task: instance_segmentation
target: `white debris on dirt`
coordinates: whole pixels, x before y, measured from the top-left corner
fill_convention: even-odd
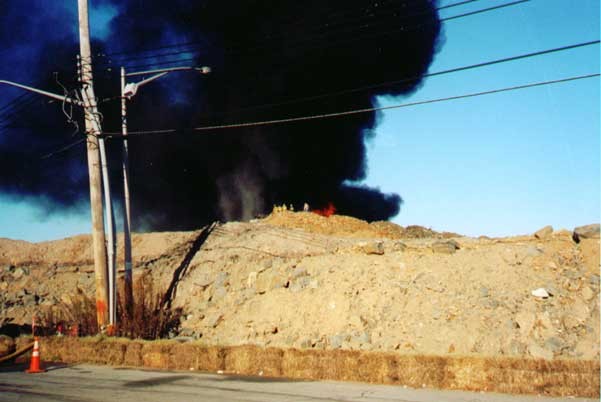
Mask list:
[[[546,289],[542,288],[537,288],[539,289],[536,289],[531,292],[533,296],[544,299],[548,298],[550,295]]]

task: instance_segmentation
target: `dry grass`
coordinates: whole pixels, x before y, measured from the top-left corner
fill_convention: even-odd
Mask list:
[[[131,306],[126,306],[123,297],[118,297],[118,303],[117,310],[119,326],[117,330],[117,335],[133,339],[138,338],[151,340],[164,338],[168,336],[170,331],[177,331],[180,323],[180,318],[183,310],[166,307],[164,300],[164,292],[155,290],[152,280],[149,276],[142,276],[134,283],[133,292],[135,303]],[[123,295],[122,290],[118,294]]]
[[[40,327],[36,330],[36,334],[43,335],[49,335],[56,334],[60,325],[63,333],[68,333],[70,328],[78,327],[74,330],[76,335],[83,336],[92,335],[98,333],[95,302],[84,295],[78,295],[78,297],[72,298],[71,303],[61,303],[60,305],[50,307],[42,311],[40,315]]]
[[[302,379],[354,381],[407,386],[417,388],[421,387],[496,392],[516,394],[538,394],[553,396],[599,397],[599,361],[565,360],[544,360],[498,357],[410,356],[388,353],[336,350],[308,350],[265,348],[250,346],[222,347],[172,342],[150,342],[119,340],[98,338],[84,339],[49,338],[42,341],[42,351],[45,358],[71,363],[91,363],[186,370],[215,371],[221,370],[229,374],[256,375],[261,372],[266,376]]]
[[[163,293],[155,289],[150,277],[142,276],[135,283],[133,289],[135,303],[131,306],[125,306],[122,296],[122,288],[118,293],[117,315],[119,324],[114,335],[134,339],[145,339],[152,340],[167,337],[170,331],[176,331],[179,325],[182,311],[178,309],[166,308],[163,301],[164,297]],[[78,330],[70,333],[77,336],[90,336],[98,333],[95,302],[84,295],[79,295],[71,299],[71,303],[66,303],[46,309],[40,315],[40,326],[36,332],[39,335],[56,335],[59,324],[63,329],[63,333],[68,334],[70,328],[77,327]]]

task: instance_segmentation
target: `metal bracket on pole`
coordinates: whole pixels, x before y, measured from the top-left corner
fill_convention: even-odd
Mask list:
[[[74,104],[80,106],[84,106],[84,103],[76,99],[71,98],[67,96],[57,94],[35,88],[21,84],[10,81],[4,80],[0,80],[0,84],[4,84],[16,87],[35,93],[48,97],[64,102]]]

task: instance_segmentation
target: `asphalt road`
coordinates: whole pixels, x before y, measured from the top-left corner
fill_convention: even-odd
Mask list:
[[[163,402],[196,401],[210,402],[215,401],[288,401],[292,402],[311,401],[349,401],[426,402],[526,402],[591,401],[594,399],[552,398],[452,391],[442,391],[422,389],[417,390],[394,386],[376,385],[322,381],[297,381],[259,377],[242,377],[192,372],[155,371],[84,365],[45,365],[49,372],[41,374],[26,374],[24,365],[0,366],[0,401],[47,401],[51,402],[92,401],[159,401]]]

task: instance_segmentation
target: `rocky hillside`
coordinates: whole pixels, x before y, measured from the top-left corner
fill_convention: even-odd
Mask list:
[[[533,235],[505,238],[472,238],[415,227],[402,228],[388,222],[367,223],[353,218],[335,215],[328,218],[309,213],[279,212],[257,221],[219,225],[195,232],[138,234],[134,236],[135,277],[148,275],[165,289],[172,283],[176,288],[173,305],[185,309],[178,338],[213,345],[251,344],[301,348],[351,349],[395,351],[404,354],[436,354],[533,356],[547,359],[560,358],[599,359],[599,225],[568,231],[545,228]],[[58,241],[33,244],[5,239],[0,240],[0,322],[27,323],[34,312],[70,301],[79,294],[93,295],[93,270],[89,236],[80,236]]]

